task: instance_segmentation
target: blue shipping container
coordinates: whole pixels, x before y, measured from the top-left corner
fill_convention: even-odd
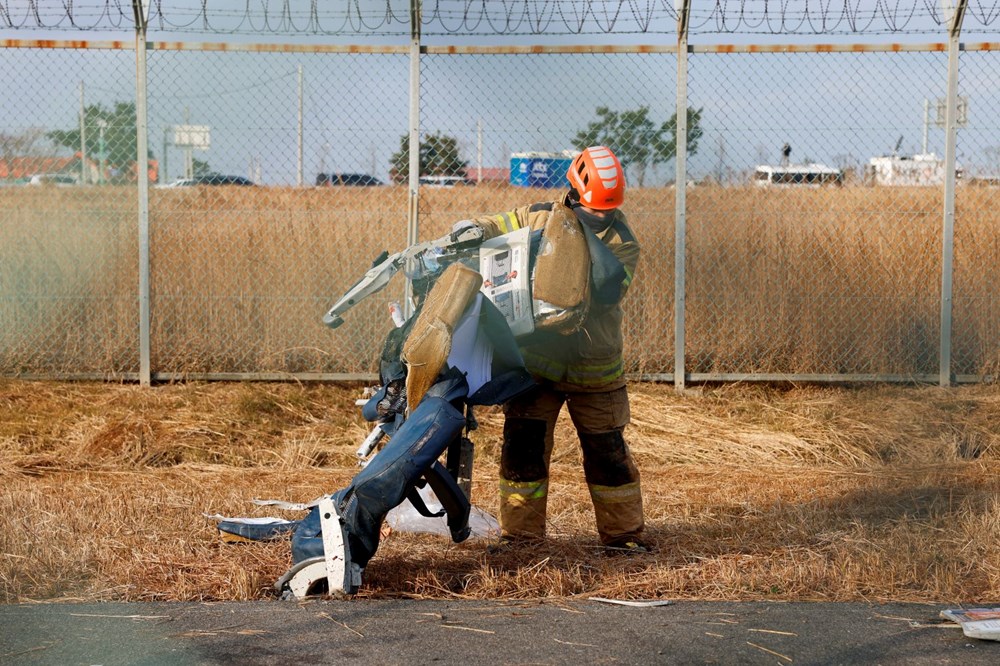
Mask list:
[[[573,154],[569,150],[562,153],[515,153],[511,154],[510,171],[510,181],[512,185],[528,187],[553,188],[568,188],[569,184],[566,174],[572,162]]]

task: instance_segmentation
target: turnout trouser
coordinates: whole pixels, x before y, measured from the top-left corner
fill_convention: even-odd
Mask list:
[[[597,528],[602,543],[609,544],[640,534],[644,525],[639,473],[622,433],[630,418],[627,390],[623,387],[604,392],[582,392],[559,390],[549,383],[544,383],[506,404],[500,475],[500,522],[504,535],[519,537],[542,537],[545,533],[549,470],[555,425],[562,407],[566,405],[580,439],[585,476],[594,508]]]

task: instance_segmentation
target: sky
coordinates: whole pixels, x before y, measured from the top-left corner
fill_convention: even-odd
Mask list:
[[[408,127],[409,56],[405,54],[214,53],[155,51],[149,53],[149,144],[158,159],[167,148],[168,178],[180,176],[184,151],[170,145],[171,127],[187,122],[211,127],[211,148],[193,154],[216,171],[246,175],[274,184],[297,183],[299,67],[303,74],[303,180],[310,184],[319,171],[366,172],[387,180],[390,161]],[[792,146],[792,160],[853,167],[892,150],[898,141],[904,154],[923,150],[924,99],[932,101],[927,150],[943,154],[943,131],[934,125],[934,104],[945,92],[946,55],[931,53],[693,54],[689,57],[689,105],[702,110],[704,136],[689,163],[689,175],[737,178],[758,163],[775,163],[785,142]],[[421,131],[456,136],[467,166],[507,167],[511,152],[565,150],[602,105],[619,111],[648,106],[650,120],[662,124],[676,109],[676,56],[669,53],[604,55],[423,55],[421,62]],[[424,45],[576,44],[674,45],[674,12],[670,2],[424,2]],[[738,3],[693,3],[691,44],[718,44],[943,42],[938,2],[784,2],[784,14],[764,13],[765,2]],[[153,7],[150,38],[205,42],[407,44],[406,2],[328,2],[319,22],[309,23],[308,2],[290,1],[291,14],[282,15],[283,2],[208,2],[209,14],[198,15],[201,1],[164,0]],[[3,49],[0,82],[8,93],[0,104],[0,132],[75,128],[83,82],[85,103],[109,106],[135,97],[135,57],[130,50]],[[37,20],[28,15],[29,1],[0,0],[0,38],[130,39],[131,24],[113,13],[119,4],[82,0],[73,4],[79,29],[55,21],[66,3],[36,0]],[[959,160],[970,169],[992,170],[1000,157],[1000,121],[992,111],[1000,101],[994,53],[963,52],[960,93],[969,99],[969,125],[959,131]],[[987,41],[998,24],[994,3],[977,3],[966,17],[966,41]],[[644,175],[650,185],[673,179],[672,162]],[[309,25],[345,29],[338,35],[309,34]]]

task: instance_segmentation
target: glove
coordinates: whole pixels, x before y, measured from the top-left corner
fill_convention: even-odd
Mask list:
[[[477,244],[483,240],[484,236],[484,230],[476,224],[470,220],[461,220],[453,225],[452,230],[448,237],[449,242],[453,245],[466,246]]]

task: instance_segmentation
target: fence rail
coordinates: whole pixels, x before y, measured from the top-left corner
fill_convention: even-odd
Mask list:
[[[511,155],[533,155],[538,168],[554,165],[561,151],[598,139],[611,141],[626,160],[629,191],[624,209],[644,249],[637,280],[626,302],[626,369],[634,379],[668,381],[938,382],[993,382],[1000,363],[1000,304],[994,281],[1000,261],[1000,138],[995,81],[997,42],[959,43],[957,29],[942,43],[728,44],[672,44],[424,45],[417,32],[409,45],[148,41],[142,29],[133,41],[2,39],[0,57],[11,76],[0,112],[0,219],[0,375],[39,378],[331,380],[371,379],[388,322],[383,303],[406,296],[400,283],[355,309],[336,332],[323,328],[320,316],[380,251],[442,234],[457,220],[561,195],[558,182],[516,182]],[[250,179],[253,186],[168,186],[207,170]],[[479,181],[476,186],[437,187],[420,182],[425,170]],[[834,185],[813,186],[801,181],[821,162],[838,174]],[[378,187],[330,186],[353,172],[383,181]],[[783,182],[762,182],[760,164],[792,174]],[[135,154],[150,154],[148,169],[136,168]]]

